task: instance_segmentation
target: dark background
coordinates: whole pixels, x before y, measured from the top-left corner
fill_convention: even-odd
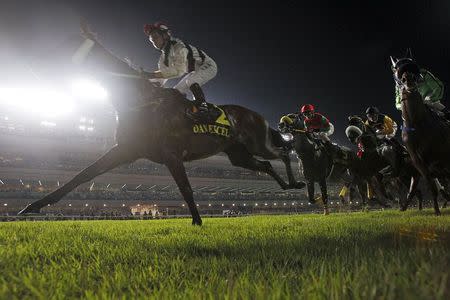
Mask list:
[[[283,1],[277,2],[211,1],[58,1],[0,1],[0,80],[7,82],[29,76],[27,68],[32,62],[69,35],[79,31],[79,17],[86,18],[105,45],[119,56],[125,56],[149,70],[155,69],[160,52],[153,48],[142,31],[143,24],[161,20],[170,26],[174,35],[202,49],[215,59],[219,67],[219,75],[205,86],[208,100],[215,103],[233,103],[246,106],[262,114],[275,127],[282,114],[296,111],[303,103],[312,103],[336,125],[335,141],[344,142],[344,129],[347,115],[362,113],[368,105],[375,105],[399,122],[401,116],[394,108],[394,88],[389,61],[389,55],[401,56],[407,47],[411,47],[414,55],[420,65],[431,70],[447,86],[450,81],[450,1],[397,1],[393,2],[369,1]]]

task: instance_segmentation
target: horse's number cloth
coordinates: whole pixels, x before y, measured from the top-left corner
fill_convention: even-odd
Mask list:
[[[192,129],[195,134],[207,134],[216,135],[229,138],[230,134],[230,123],[227,117],[225,112],[219,107],[215,105],[214,104],[214,109],[218,110],[220,113],[219,115],[213,123],[207,124],[193,124],[193,125]]]

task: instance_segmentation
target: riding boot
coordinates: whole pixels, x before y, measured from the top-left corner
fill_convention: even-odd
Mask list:
[[[198,83],[195,83],[190,86],[190,89],[194,97],[194,104],[198,110],[205,112],[208,111],[208,105],[207,105],[203,91]]]

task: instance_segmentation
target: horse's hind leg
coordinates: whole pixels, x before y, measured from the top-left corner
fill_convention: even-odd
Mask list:
[[[257,159],[246,149],[244,145],[236,144],[229,148],[224,151],[228,156],[230,160],[233,165],[241,167],[255,171],[263,172],[269,175],[276,180],[282,189],[286,189],[291,188],[275,171],[269,161],[262,161]]]
[[[249,153],[260,156],[266,159],[274,159],[278,158],[282,160],[285,166],[288,178],[289,184],[288,188],[301,189],[305,187],[305,183],[301,181],[296,181],[292,171],[291,162],[288,153],[282,148],[287,144],[282,138],[279,132],[269,127],[267,123],[265,123],[265,134],[264,138],[255,141],[248,146],[253,148]]]
[[[440,211],[439,206],[437,199],[438,195],[438,190],[436,185],[436,181],[432,178],[428,176],[423,176],[425,177],[428,184],[428,186],[432,194],[433,204],[435,212],[435,215],[440,215]]]
[[[290,188],[301,189],[305,187],[305,183],[301,181],[296,181],[294,176],[293,173],[289,156],[288,154],[282,154],[281,157],[282,160],[285,165],[286,170],[289,182],[289,186]]]
[[[19,212],[19,214],[34,213],[38,213],[42,207],[58,202],[63,197],[78,186],[93,179],[97,176],[102,174],[114,168],[119,165],[136,160],[137,158],[129,149],[123,146],[119,146],[117,145],[110,150],[95,162],[91,165],[79,173],[67,183],[43,198],[32,203]]]

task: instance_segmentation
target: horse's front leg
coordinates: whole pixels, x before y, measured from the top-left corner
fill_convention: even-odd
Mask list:
[[[404,211],[408,208],[409,204],[415,195],[416,195],[417,191],[418,184],[420,180],[420,176],[418,175],[416,175],[411,177],[410,186],[407,196],[406,202],[402,205],[400,210],[403,211]],[[419,203],[419,208],[421,205],[421,203]]]
[[[306,183],[308,196],[309,201],[311,204],[315,204],[316,202],[315,197],[314,199],[315,194],[314,181],[309,179],[308,178]]]
[[[328,201],[327,187],[326,180],[325,178],[324,178],[320,180],[319,183],[321,191],[323,206],[324,204],[324,214],[327,215],[329,214]]]
[[[102,174],[124,163],[133,161],[137,159],[137,155],[134,155],[127,147],[116,145],[94,163],[79,173],[68,182],[53,192],[47,195],[43,198],[32,203],[19,212],[19,215],[30,213],[39,213],[41,208],[45,206],[50,205],[59,201],[63,197],[78,186],[93,179],[97,176]]]
[[[184,199],[188,205],[190,212],[192,216],[192,225],[202,225],[202,220],[195,204],[193,197],[193,192],[189,181],[187,176],[183,162],[176,154],[169,154],[166,154],[165,162],[164,162],[174,179]]]

